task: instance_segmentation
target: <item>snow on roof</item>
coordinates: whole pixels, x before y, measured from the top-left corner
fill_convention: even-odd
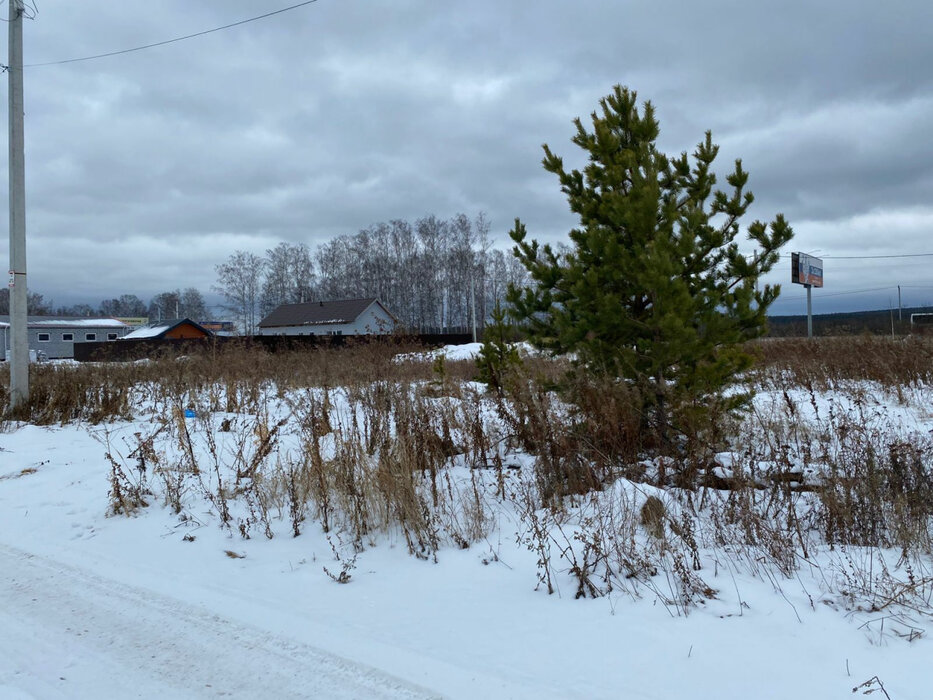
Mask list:
[[[85,318],[75,319],[50,318],[46,319],[29,319],[28,326],[80,327],[106,327],[123,328],[127,327],[125,323],[113,318]]]
[[[155,337],[165,332],[166,328],[163,324],[162,326],[157,326],[143,327],[132,331],[123,337],[125,339],[133,339],[150,338]]]
[[[123,339],[130,339],[153,338],[163,336],[174,329],[181,326],[187,325],[198,330],[206,336],[210,336],[211,332],[190,319],[186,318],[182,319],[175,319],[162,321],[143,328],[137,328],[126,335]]]

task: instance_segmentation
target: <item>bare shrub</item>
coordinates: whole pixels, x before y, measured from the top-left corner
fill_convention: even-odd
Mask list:
[[[134,477],[132,469],[127,466],[126,461],[113,447],[110,443],[110,435],[105,433],[103,439],[106,449],[105,457],[110,464],[108,497],[109,501],[108,515],[134,515],[139,508],[149,506],[146,497],[151,494],[147,483],[145,471],[139,469]]]
[[[78,367],[56,364],[30,365],[30,390],[28,399],[12,413],[10,417],[40,425],[61,424],[82,420],[94,424],[116,419],[129,419],[131,415],[130,407],[133,384],[124,369],[107,366]]]
[[[887,432],[845,422],[836,424],[838,440],[826,455],[828,466],[819,494],[818,516],[826,542],[867,546],[895,546],[906,551],[916,548],[926,553],[932,552],[931,525],[933,521],[933,443],[928,437],[917,436],[915,442],[909,443],[887,437]]]
[[[572,409],[555,395],[553,388],[543,377],[531,375],[526,366],[510,375],[508,391],[498,403],[499,416],[508,427],[512,444],[536,456],[535,472],[540,503],[559,502],[565,495],[584,494],[600,487],[602,480],[599,467],[586,458],[579,435],[573,428]],[[604,459],[601,463],[602,471],[606,469],[607,463]]]

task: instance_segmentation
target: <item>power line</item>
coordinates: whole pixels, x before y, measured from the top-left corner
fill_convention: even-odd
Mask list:
[[[140,51],[147,49],[166,45],[198,37],[232,28],[293,10],[317,2],[317,0],[307,0],[291,6],[214,28],[174,38],[131,48],[78,58],[24,65],[29,68],[81,62]]]
[[[823,259],[877,259],[900,258],[932,257],[933,257],[933,253],[915,253],[913,254],[895,254],[883,255],[861,256],[824,256]]]
[[[865,294],[874,292],[887,291],[897,289],[898,285],[889,286],[865,289],[825,293],[820,293],[819,298],[824,298],[850,295]],[[933,289],[933,286],[915,285],[899,285],[903,289]],[[780,297],[781,300],[798,300],[806,298],[802,295],[788,295],[782,294]]]
[[[840,264],[834,261],[831,267],[834,277],[836,273],[845,271],[849,272],[856,271],[862,272],[880,264],[888,265],[892,270],[903,270],[909,268],[930,267],[930,260],[920,259],[909,262],[893,260],[887,263],[880,263],[874,260],[856,261],[844,261]]]
[[[820,293],[819,297],[823,298],[855,294],[859,294],[896,289],[896,285],[889,286],[866,289],[846,291],[840,292]],[[781,299],[801,299],[806,298],[803,296],[787,296],[781,295]]]
[[[867,259],[878,259],[901,258],[933,257],[933,253],[912,253],[910,254],[897,254],[875,255],[853,256],[820,256],[820,259],[850,259],[854,260]],[[790,258],[792,254],[782,254],[782,257]]]
[[[22,5],[18,9],[24,19],[34,20],[38,14],[38,9],[34,1],[35,0],[23,0]],[[7,23],[11,20],[0,17],[3,22]],[[0,7],[3,4],[3,0],[0,0]]]

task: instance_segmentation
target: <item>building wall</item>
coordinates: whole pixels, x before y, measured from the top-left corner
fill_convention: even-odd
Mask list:
[[[188,339],[203,338],[208,337],[202,331],[186,323],[173,328],[162,337],[174,339]]]
[[[394,329],[394,322],[390,316],[377,304],[372,304],[353,324],[347,324],[343,334],[352,335],[387,334],[392,333]]]
[[[72,327],[60,326],[28,327],[28,343],[29,349],[44,353],[48,359],[69,359],[74,357],[74,343],[92,340],[105,341],[113,334],[117,337],[122,337],[127,332],[126,328],[110,326],[92,326],[82,325]],[[49,340],[40,340],[40,335],[47,336]],[[71,340],[66,339],[70,334]],[[94,335],[93,339],[87,336]]]

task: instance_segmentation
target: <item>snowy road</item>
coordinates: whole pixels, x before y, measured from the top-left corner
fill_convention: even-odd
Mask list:
[[[0,544],[0,698],[97,698],[101,697],[244,698],[268,697],[270,692],[277,698],[424,698],[438,695],[367,666],[223,617],[147,590],[112,581],[85,570]]]

